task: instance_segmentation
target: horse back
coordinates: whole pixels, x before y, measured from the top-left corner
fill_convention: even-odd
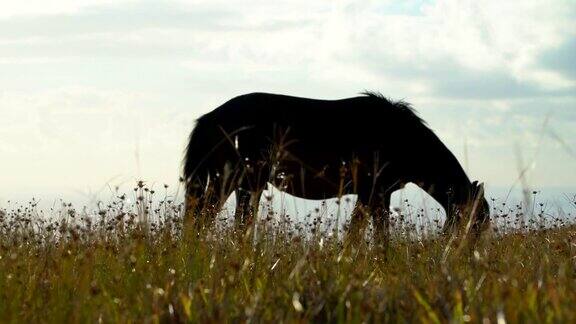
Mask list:
[[[186,164],[204,164],[201,168],[205,174],[208,169],[221,169],[225,163],[235,166],[248,163],[253,166],[263,161],[262,173],[269,173],[273,162],[279,166],[276,171],[291,175],[293,187],[301,192],[299,196],[311,198],[324,198],[317,195],[332,195],[336,193],[343,170],[355,164],[366,183],[378,170],[385,175],[382,181],[387,185],[411,181],[418,177],[412,164],[416,163],[415,154],[419,147],[429,146],[424,143],[431,140],[430,132],[412,112],[396,106],[390,101],[372,96],[363,96],[337,100],[321,100],[262,93],[253,93],[234,98],[199,119],[190,140]],[[192,158],[193,154],[204,155],[203,162]],[[302,192],[308,188],[313,194]]]

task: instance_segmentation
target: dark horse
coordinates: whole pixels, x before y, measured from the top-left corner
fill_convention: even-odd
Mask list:
[[[387,231],[391,193],[410,182],[420,186],[445,208],[447,216],[446,228],[456,223],[464,214],[473,216],[473,226],[478,229],[489,222],[489,206],[483,195],[483,187],[475,182],[471,183],[456,158],[406,102],[393,102],[379,94],[367,92],[361,96],[338,100],[320,100],[264,93],[254,93],[235,97],[197,120],[197,124],[190,136],[184,163],[184,175],[187,189],[186,214],[189,219],[199,215],[197,207],[218,209],[233,191],[237,196],[236,220],[241,224],[247,221],[258,205],[261,194],[268,183],[295,196],[310,199],[322,199],[340,197],[345,194],[357,194],[360,210],[370,211],[376,233]]]

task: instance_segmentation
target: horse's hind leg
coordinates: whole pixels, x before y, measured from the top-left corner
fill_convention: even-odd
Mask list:
[[[251,209],[251,192],[241,188],[235,190],[236,197],[236,201],[235,220],[236,226],[241,226],[247,223],[247,221],[250,217]]]
[[[263,192],[263,189],[259,189],[257,190],[252,192],[251,196],[250,205],[250,206],[252,210],[251,217],[257,217],[259,209],[261,196]]]
[[[206,186],[199,182],[197,183],[189,184],[186,191],[183,220],[184,227],[194,227],[198,229],[200,228],[212,226],[216,217],[220,211],[227,197],[223,197],[218,194],[220,188],[216,185]]]
[[[391,193],[385,193],[382,199],[380,204],[373,207],[371,211],[372,215],[373,228],[374,240],[376,244],[381,245],[385,245],[389,241],[390,233],[390,203]]]
[[[347,235],[348,240],[355,241],[359,241],[363,236],[364,230],[366,227],[366,218],[367,212],[366,207],[359,197],[357,201],[353,211],[352,211],[350,223],[348,230]]]
[[[239,188],[235,192],[236,196],[236,200],[235,221],[237,226],[242,226],[251,223],[253,219],[258,213],[260,199],[262,194],[263,190],[250,191]]]

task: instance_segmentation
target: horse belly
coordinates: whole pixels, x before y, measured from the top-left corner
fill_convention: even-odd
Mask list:
[[[297,160],[285,161],[281,163],[276,176],[271,183],[279,189],[299,198],[319,200],[332,198],[340,196],[346,193],[345,178],[341,178],[339,168],[341,164],[337,158],[331,159],[320,159],[321,155],[316,155],[317,159],[312,159],[308,154],[308,160]]]
[[[306,178],[304,181],[295,179],[285,185],[278,188],[294,196],[305,199],[320,200],[334,198],[342,195],[343,194],[338,188],[337,184],[318,178]]]

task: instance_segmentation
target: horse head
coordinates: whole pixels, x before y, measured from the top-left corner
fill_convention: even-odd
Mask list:
[[[453,214],[452,221],[448,221],[446,224],[445,231],[452,227],[458,222],[462,221],[465,226],[470,224],[472,230],[478,233],[486,229],[489,224],[490,214],[490,207],[484,195],[484,184],[477,181],[473,181],[465,188],[461,188],[460,192],[453,198],[453,202],[451,210]]]

